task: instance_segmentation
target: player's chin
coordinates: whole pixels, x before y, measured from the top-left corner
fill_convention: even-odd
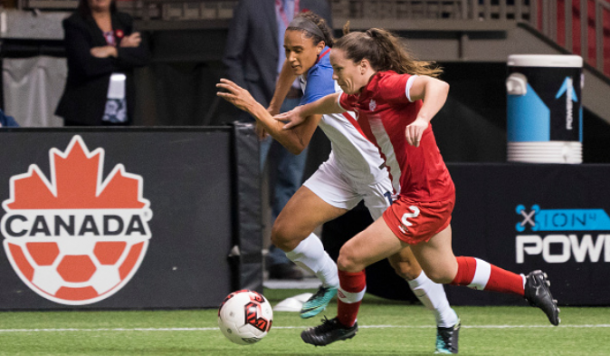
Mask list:
[[[298,75],[304,74],[303,73],[303,71],[301,66],[295,66],[297,67],[292,67],[293,74]]]

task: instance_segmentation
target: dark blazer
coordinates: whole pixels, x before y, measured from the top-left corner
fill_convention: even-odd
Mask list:
[[[278,27],[276,17],[274,0],[240,0],[234,11],[234,15],[229,30],[223,61],[226,68],[226,76],[233,81],[250,92],[257,101],[266,107],[273,96],[277,74],[279,45],[278,40]],[[331,10],[327,0],[300,0],[300,11],[310,10],[324,18],[331,27],[332,25]]]
[[[126,96],[128,119],[132,122],[135,102],[135,88],[133,76],[133,68],[146,65],[150,58],[150,54],[143,36],[140,46],[136,47],[117,47],[118,53],[118,58],[94,58],[90,53],[90,48],[108,45],[102,31],[97,25],[93,18],[83,18],[76,12],[63,21],[68,71],[67,82],[61,99],[56,110],[55,114],[67,120],[85,125],[100,125],[104,114],[110,77],[112,73],[124,73],[126,77]],[[130,35],[133,30],[133,19],[127,14],[118,12],[113,14],[111,19],[117,46],[121,39],[116,37],[117,30],[121,30],[125,36]]]
[[[19,127],[18,123],[17,123],[13,117],[9,116],[7,116],[0,108],[0,128],[5,127]]]

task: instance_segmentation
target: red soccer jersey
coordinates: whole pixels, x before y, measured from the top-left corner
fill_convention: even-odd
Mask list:
[[[443,160],[435,140],[431,125],[424,131],[419,147],[415,147],[408,144],[405,137],[405,127],[414,121],[422,105],[421,99],[411,103],[408,97],[407,82],[412,76],[408,74],[398,74],[393,71],[377,72],[368,84],[362,90],[360,94],[348,95],[344,93],[340,96],[339,103],[344,110],[354,110],[357,114],[358,122],[367,138],[378,147],[389,168],[394,187],[399,194],[408,200],[423,202],[453,200],[455,195],[455,188],[447,168]]]

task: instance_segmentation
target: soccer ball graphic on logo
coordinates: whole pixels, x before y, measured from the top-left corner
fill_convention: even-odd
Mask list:
[[[75,305],[86,304],[103,299],[112,294],[123,284],[127,281],[134,270],[133,266],[140,262],[142,249],[146,248],[147,241],[136,240],[132,242],[118,241],[99,241],[81,238],[80,240],[72,239],[67,239],[55,241],[29,241],[5,242],[5,248],[11,252],[11,260],[19,267],[19,271],[36,292],[48,299],[62,303]]]
[[[218,316],[218,321],[219,327],[223,334],[231,341],[237,344],[246,345],[256,343],[266,336],[272,325],[273,313],[271,306],[267,299],[261,294],[257,292],[248,290],[239,290],[228,295],[219,307]]]

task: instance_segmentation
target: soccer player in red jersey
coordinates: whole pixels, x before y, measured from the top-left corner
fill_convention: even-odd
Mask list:
[[[385,210],[392,204],[393,197],[399,188],[397,182],[391,182],[388,170],[378,148],[364,136],[352,113],[335,114],[309,117],[307,122],[293,130],[282,130],[283,124],[273,119],[271,112],[279,112],[278,104],[284,100],[285,93],[298,75],[304,94],[300,104],[311,103],[327,95],[341,91],[332,77],[333,70],[329,60],[329,53],[334,41],[331,35],[332,31],[319,16],[311,12],[306,12],[295,17],[286,30],[284,44],[287,59],[276,85],[276,90],[269,111],[255,101],[250,93],[233,82],[223,79],[217,86],[225,91],[217,94],[237,107],[250,113],[265,131],[292,152],[297,153],[310,143],[314,128],[319,125],[331,142],[332,148],[329,158],[303,185],[288,202],[275,221],[272,232],[272,243],[284,251],[291,261],[314,274],[322,283],[317,293],[304,303],[301,310],[301,318],[310,318],[320,313],[337,293],[339,282],[337,266],[325,250],[320,240],[313,232],[316,227],[346,213],[363,199],[374,220],[380,218]],[[437,324],[436,353],[446,353],[458,347],[460,320],[447,301],[443,286],[432,282],[423,272],[409,248],[405,248],[388,259],[398,275],[408,281],[409,286],[423,305],[434,313]],[[424,69],[417,74],[429,74],[430,70]]]
[[[338,317],[302,332],[301,337],[307,344],[326,345],[335,341],[353,337],[357,330],[356,318],[365,287],[365,267],[398,252],[405,246],[409,246],[428,277],[438,283],[466,286],[476,289],[510,293],[524,297],[534,306],[541,308],[554,326],[559,324],[557,301],[552,299],[546,274],[536,270],[525,276],[507,271],[477,258],[454,255],[451,244],[452,233],[450,223],[455,200],[455,190],[453,182],[435,141],[430,121],[445,103],[449,88],[447,83],[428,75],[411,75],[415,68],[429,67],[428,63],[413,60],[400,44],[399,39],[383,29],[371,29],[365,32],[352,32],[336,41],[330,56],[334,78],[344,93],[331,94],[317,101],[277,116],[278,120],[286,122],[285,129],[297,125],[310,115],[355,111],[360,126],[368,139],[380,149],[392,176],[400,184],[399,197],[371,226],[351,239],[342,247],[338,261],[340,285],[338,293]],[[441,71],[431,69],[430,74],[435,75]]]

